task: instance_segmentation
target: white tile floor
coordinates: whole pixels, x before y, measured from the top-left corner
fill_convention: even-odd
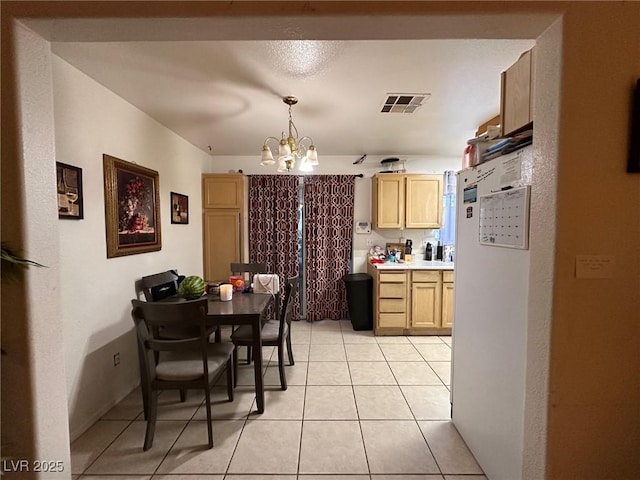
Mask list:
[[[487,480],[450,420],[449,390],[451,346],[449,337],[374,337],[371,332],[355,332],[348,321],[323,321],[314,323],[294,322],[292,332],[295,365],[287,368],[288,390],[280,391],[276,355],[273,348],[264,348],[266,394],[264,415],[255,414],[253,386],[253,366],[240,365],[234,403],[227,402],[223,377],[213,391],[214,449],[206,449],[206,430],[203,394],[192,390],[185,403],[180,403],[176,392],[164,392],[160,395],[158,420],[153,448],[145,453],[142,449],[145,427],[139,390],[135,390],[71,445],[73,480],[258,480],[418,480]]]

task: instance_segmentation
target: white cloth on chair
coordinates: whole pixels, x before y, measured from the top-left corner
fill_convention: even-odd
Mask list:
[[[278,275],[274,274],[255,274],[253,278],[253,292],[261,294],[270,294],[274,295],[279,293],[280,289],[279,283],[279,279]]]

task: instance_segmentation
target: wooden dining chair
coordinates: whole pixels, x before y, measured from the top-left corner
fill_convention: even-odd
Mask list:
[[[289,365],[294,365],[294,360],[291,343],[291,317],[294,297],[297,292],[298,284],[298,276],[287,278],[285,286],[285,293],[281,311],[278,319],[268,321],[264,323],[261,331],[263,346],[273,346],[278,348],[278,364],[281,387],[282,390],[287,390],[287,385],[284,364],[284,349],[286,345],[288,355]],[[236,348],[240,346],[251,346],[253,341],[253,334],[251,326],[247,325],[242,325],[232,334],[231,339]],[[233,356],[234,380],[236,382],[237,370],[237,351]]]
[[[253,278],[255,274],[268,273],[267,266],[265,263],[232,263],[230,265],[230,269],[233,275],[242,275],[245,280],[245,284],[250,286],[253,282]],[[252,349],[251,345],[247,345],[247,364],[252,363]],[[246,275],[248,272],[248,284]]]
[[[244,285],[250,285],[253,281],[253,275],[260,273],[268,273],[266,264],[262,263],[230,263],[230,269],[233,275],[242,275],[246,278],[245,274],[248,273],[249,274],[248,278],[249,282]]]
[[[228,343],[209,343],[209,337],[213,328],[206,326],[208,299],[174,302],[145,302],[134,299],[132,303],[132,316],[135,326],[140,356],[140,372],[144,411],[147,423],[143,450],[148,450],[153,444],[158,405],[157,391],[176,389],[181,391],[181,400],[185,401],[182,393],[188,389],[202,389],[205,394],[205,406],[207,419],[209,448],[213,448],[213,438],[210,397],[210,390],[226,365],[227,372],[227,390],[229,401],[233,401],[233,366],[231,358],[235,346]],[[166,338],[158,334],[162,329],[174,327],[178,325],[198,328],[197,336],[186,338]]]

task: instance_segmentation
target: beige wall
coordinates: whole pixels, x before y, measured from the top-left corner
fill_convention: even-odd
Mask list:
[[[566,12],[563,30],[563,58],[559,137],[557,227],[555,257],[554,294],[551,340],[549,397],[548,465],[549,478],[634,478],[640,469],[640,175],[625,173],[627,153],[632,86],[640,75],[640,3],[628,2],[622,5],[574,4]],[[575,257],[579,254],[606,254],[615,256],[615,265],[612,278],[591,280],[575,278]]]
[[[549,12],[563,15],[560,104],[544,108],[559,108],[559,130],[548,135],[556,135],[558,158],[544,158],[551,168],[558,168],[558,195],[556,207],[554,190],[549,190],[550,200],[548,214],[556,218],[557,234],[548,254],[554,259],[552,276],[545,272],[529,279],[542,290],[553,290],[551,313],[538,316],[541,323],[551,323],[550,342],[546,342],[544,327],[537,339],[529,344],[528,358],[544,360],[549,348],[549,402],[541,401],[534,413],[543,416],[548,406],[547,457],[527,474],[527,478],[538,478],[546,466],[547,478],[634,478],[640,470],[640,436],[639,313],[640,243],[640,175],[625,174],[631,84],[640,76],[640,4],[633,2],[511,3],[424,2],[418,6],[384,1],[360,6],[354,2],[349,7],[350,12],[371,15],[405,12],[412,18],[401,26],[413,38],[434,34],[481,38],[526,36],[516,22],[497,21],[472,14]],[[15,332],[32,331],[13,343],[26,365],[12,367],[34,383],[33,371],[41,373],[61,364],[61,352],[55,354],[60,324],[56,307],[48,313],[30,309],[36,300],[58,302],[54,284],[28,281],[7,307],[4,295],[2,305],[3,331],[12,326]],[[11,129],[6,133],[4,124],[2,150],[2,233],[17,225],[21,230],[9,236],[30,253],[30,246],[42,245],[48,253],[47,231],[39,242],[30,211],[53,175],[44,170],[42,179],[34,175],[25,185],[23,196],[5,194],[11,182],[22,186],[21,172],[31,164],[30,151],[13,148]],[[31,383],[18,395],[3,388],[2,407],[4,428],[6,412],[15,413],[28,431],[20,445],[27,453],[65,456],[64,446],[59,443],[68,435],[59,418],[45,427],[39,421],[54,405],[57,415],[66,416],[64,404],[56,399],[47,407],[39,385]],[[600,280],[575,279],[575,255],[603,253],[614,254],[616,263],[613,278]],[[7,59],[7,8],[3,4],[3,94],[2,117],[21,130],[5,85],[13,70]],[[273,11],[262,4],[195,2],[203,5],[189,7],[193,15],[224,8],[236,16],[248,13],[267,14]],[[343,24],[318,18],[317,24],[325,34],[335,28],[345,39],[379,35],[381,30],[363,31],[357,22],[348,21]],[[450,16],[438,17],[433,31],[420,24],[420,14],[445,13]],[[162,2],[155,14],[176,15],[180,10],[179,2]],[[307,2],[289,5],[284,11],[315,15]],[[29,7],[49,15],[59,15],[53,2]],[[342,6],[337,2],[327,2],[318,11],[340,13]],[[94,16],[112,16],[114,6],[95,7]],[[34,338],[39,331],[54,331],[52,339]],[[53,229],[57,221],[48,215],[42,222]],[[54,160],[53,152],[44,148],[43,157]],[[43,259],[57,262],[54,250]],[[48,361],[53,362],[42,371],[37,369]],[[531,379],[544,385],[546,378]],[[7,374],[3,360],[3,383]],[[60,386],[52,389],[59,396]],[[14,209],[8,210],[8,198]],[[540,396],[540,388],[531,390]]]
[[[84,219],[80,221],[60,221],[55,224],[60,240],[60,276],[61,318],[63,326],[70,436],[73,441],[138,384],[137,349],[130,312],[130,300],[136,296],[135,283],[139,277],[174,268],[184,275],[202,275],[202,230],[198,207],[201,203],[201,173],[210,167],[210,156],[186,141],[58,57],[51,55],[52,69],[56,160],[83,168]],[[110,259],[106,259],[103,174],[102,157],[103,153],[156,170],[159,174],[162,247],[161,251]],[[170,191],[188,195],[191,208],[191,219],[188,225],[171,224],[169,207]],[[113,356],[118,353],[121,365],[114,367]]]

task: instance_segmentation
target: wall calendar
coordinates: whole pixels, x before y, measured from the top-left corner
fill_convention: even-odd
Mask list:
[[[485,245],[522,249],[528,249],[530,193],[530,186],[526,186],[480,196],[479,235],[479,243]]]

